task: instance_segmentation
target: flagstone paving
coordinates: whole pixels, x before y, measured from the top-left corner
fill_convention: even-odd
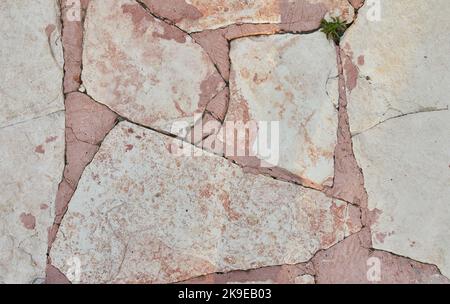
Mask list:
[[[111,109],[134,122],[169,132],[172,124],[178,119],[190,119],[193,126],[194,113],[202,114],[210,100],[224,88],[225,84],[204,50],[186,34],[177,28],[155,18],[146,12],[139,4],[131,0],[113,0],[107,1],[91,1],[86,15],[82,79],[87,92],[96,100],[110,107]]]
[[[448,87],[450,75],[448,6],[446,0],[379,0],[270,0],[266,1],[210,0],[52,0],[18,1],[7,0],[0,3],[1,46],[0,117],[0,283],[288,283],[299,284],[344,283],[450,283],[450,204],[450,125]],[[338,46],[319,31],[322,18],[338,17],[350,26]],[[278,122],[279,140],[268,151],[260,149],[265,129]],[[278,138],[269,132],[268,143]]]
[[[0,77],[0,172],[0,283],[22,283],[43,282],[45,275],[48,230],[54,220],[55,199],[64,166],[64,98],[61,90],[63,73],[62,48],[59,29],[59,12],[56,2],[42,0],[29,2],[7,0],[0,3],[0,40],[1,48],[0,65],[2,71]]]

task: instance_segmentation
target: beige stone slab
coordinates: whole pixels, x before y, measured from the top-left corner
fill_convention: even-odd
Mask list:
[[[437,265],[445,276],[450,276],[450,138],[450,111],[413,114],[387,121],[372,129],[354,137],[355,156],[363,171],[365,179],[365,185],[368,195],[368,206],[375,216],[371,229],[374,248],[385,250],[423,262]]]
[[[445,276],[449,277],[450,235],[449,217],[450,177],[449,173],[450,138],[448,85],[450,81],[450,54],[445,46],[450,44],[448,16],[450,9],[446,0],[425,1],[417,0],[404,0],[392,1],[382,0],[379,7],[366,4],[359,12],[357,21],[347,32],[342,42],[344,63],[346,74],[350,125],[353,135],[355,157],[363,170],[370,208],[373,212],[372,238],[375,248],[382,249],[423,262],[437,265]]]
[[[63,68],[62,50],[60,38],[60,19],[57,1],[53,0],[20,1],[14,0],[5,0],[0,2],[0,65],[1,69],[0,78],[0,127],[7,126],[45,115],[63,109],[63,97],[60,80],[63,76]]]
[[[360,228],[359,219],[351,216],[353,207],[343,202],[329,198],[320,192],[258,175],[246,174],[237,166],[223,158],[209,154],[197,156],[179,156],[176,148],[180,143],[160,134],[123,121],[109,133],[91,164],[85,170],[62,224],[51,253],[52,263],[64,273],[68,271],[67,261],[80,260],[80,281],[84,283],[153,282],[175,282],[210,273],[283,264],[293,264],[309,260],[319,249],[329,247]],[[202,152],[186,143],[182,151],[193,149],[196,154]]]
[[[172,123],[178,120],[187,120],[193,125],[193,115],[203,112],[208,102],[223,88],[225,84],[204,50],[187,35],[175,27],[152,17],[134,0],[114,0],[108,1],[92,0],[89,5],[85,25],[82,80],[88,94],[95,100],[106,105],[121,115],[135,122],[165,131],[171,131]]]
[[[232,64],[230,86],[231,97],[229,110],[226,120],[231,121],[249,123],[255,122],[258,126],[257,139],[252,139],[249,143],[251,154],[265,161],[268,166],[277,166],[316,184],[332,183],[334,172],[334,151],[337,139],[337,127],[338,119],[335,105],[338,99],[336,53],[333,45],[327,41],[322,32],[308,35],[296,35],[288,34],[237,39],[232,42],[230,56]],[[273,135],[279,135],[278,144],[271,145],[270,150],[274,153],[264,153],[260,147],[261,139],[265,138],[263,125],[272,128],[273,121],[279,123],[279,132]],[[228,145],[233,144],[233,139],[225,132],[225,140]]]
[[[58,185],[61,180],[64,167],[64,115],[63,111],[43,117],[0,129],[1,144],[0,149],[0,201],[0,283],[29,283],[42,280],[45,276],[48,230],[53,222],[55,206],[54,204]]]

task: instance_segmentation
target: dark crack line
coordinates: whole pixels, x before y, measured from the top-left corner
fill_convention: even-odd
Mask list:
[[[391,117],[379,122],[372,126],[362,131],[357,132],[352,134],[352,137],[355,137],[371,130],[376,128],[381,125],[391,120],[402,118],[407,116],[421,114],[425,113],[429,113],[440,112],[449,111],[449,107],[448,106],[444,108],[440,108],[425,110],[421,110],[405,113]]]
[[[0,129],[1,130],[12,127],[20,125],[25,124],[32,121],[37,120],[50,116],[60,113],[64,113],[66,111],[63,109],[41,115],[25,120],[10,124],[9,125],[1,126]]]

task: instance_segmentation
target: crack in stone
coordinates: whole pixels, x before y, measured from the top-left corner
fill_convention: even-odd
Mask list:
[[[23,124],[40,119],[46,117],[65,112],[65,110],[61,109],[63,110],[58,110],[53,112],[41,115],[25,120],[21,121],[11,124],[3,126],[0,127],[0,130],[12,127]],[[55,101],[57,99],[56,97]],[[58,97],[59,99],[59,96]]]
[[[449,111],[449,106],[442,108],[429,109],[414,111],[406,113],[403,113],[399,115],[394,116],[379,122],[370,127],[366,129],[352,134],[352,137],[355,137],[373,129],[374,129],[383,124],[391,120],[402,118],[408,116],[425,113],[429,113],[438,112]]]
[[[329,250],[338,245],[350,237],[361,232],[363,228],[368,228],[370,233],[370,228],[364,220],[364,212],[367,212],[367,207],[360,204],[359,205],[352,202],[346,202],[348,205],[359,206],[361,213],[362,228],[358,231],[345,237],[340,241],[326,249],[318,250],[308,261],[289,266],[312,264],[313,271],[310,273],[304,273],[313,276],[317,283],[316,273],[314,267],[313,259],[321,252]],[[164,135],[172,138],[176,138],[188,144],[192,144],[190,142],[173,134],[155,129],[132,121],[120,115],[108,107],[113,112],[117,114],[120,120],[124,120],[144,128]],[[450,109],[448,108],[436,109],[431,109],[402,114],[388,119],[377,124],[365,130],[352,135],[350,136],[356,136],[373,128],[374,128],[383,123],[390,120],[414,114],[439,111],[447,111]],[[204,31],[188,33],[180,28],[168,19],[158,16],[149,10],[147,6],[139,0],[135,1],[140,5],[151,15],[157,19],[171,25],[176,27],[190,37],[198,44],[194,38],[192,38],[191,34],[199,33]],[[399,255],[388,251],[376,249],[369,247],[370,250],[382,252],[386,252],[395,256],[405,258],[412,261],[427,265],[435,266],[436,268],[442,276],[441,272],[436,265],[422,262],[416,261],[408,257]],[[277,33],[269,34],[247,35],[250,36],[264,36],[289,33],[296,34],[307,34],[315,32],[320,28],[311,31],[299,32],[281,31]],[[332,77],[328,77],[326,85],[327,86],[329,80],[337,78],[344,78],[342,64],[342,58],[338,64],[340,66],[339,75]],[[215,68],[226,84],[225,89],[229,86],[229,82],[225,80],[216,63],[212,59],[209,54],[205,51],[208,55]],[[248,270],[251,271],[283,266],[287,266],[289,264],[283,264],[279,265],[274,265],[251,269]],[[243,268],[243,270],[234,270],[227,272],[216,272],[207,275],[215,275],[213,274],[221,275],[243,271],[248,271]],[[346,95],[345,98],[345,105],[343,100],[344,96],[339,96],[339,110],[342,106],[346,113]],[[355,16],[353,22],[349,24],[348,29],[353,25],[357,17],[358,8],[355,8]],[[120,270],[124,261],[126,253],[126,249],[117,274],[118,276],[120,274]],[[179,283],[187,282],[197,278],[206,277],[205,275],[178,282]],[[100,147],[103,141],[115,127],[114,126],[97,146]],[[208,114],[212,115],[215,119],[214,114],[205,109],[203,115]],[[336,46],[339,58],[341,55],[341,47]],[[64,24],[61,16],[61,31],[63,34],[64,28]],[[45,116],[60,112],[64,112],[64,110],[60,110],[43,116]],[[227,39],[229,47],[231,40],[242,38],[238,37],[233,39]],[[93,97],[86,92],[84,93],[97,103]],[[216,29],[217,30],[226,29],[226,28],[235,24]],[[1,129],[19,124],[17,123],[0,128]],[[49,256],[51,245],[50,243],[47,255]],[[84,167],[86,168],[89,166],[93,159]],[[265,176],[277,179],[277,178],[273,176],[267,175]],[[221,156],[229,161],[234,162],[226,157]],[[76,140],[87,143],[87,142],[79,140],[75,135]],[[214,99],[219,93],[217,93],[210,101]],[[54,222],[54,225],[61,225],[58,223]],[[37,117],[30,120],[37,119],[42,117]],[[334,199],[335,197],[325,193]],[[348,2],[353,5],[352,0]],[[212,135],[209,135],[204,138],[205,139]],[[228,103],[231,101],[228,97]],[[61,184],[64,180],[64,176],[61,182]],[[81,67],[82,69],[82,62],[80,62]],[[257,23],[257,25],[261,25],[261,23]],[[344,89],[345,87],[345,79],[344,81]],[[266,23],[269,24],[276,24],[274,23]],[[64,71],[64,78],[65,76],[65,69]],[[311,189],[318,190],[318,189],[311,188]],[[63,51],[64,49],[64,43],[63,45]],[[301,184],[293,183],[299,185]]]

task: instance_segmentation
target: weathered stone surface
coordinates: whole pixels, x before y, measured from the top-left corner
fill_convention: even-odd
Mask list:
[[[341,45],[347,58],[345,62],[349,95],[349,112],[352,134],[358,133],[368,129],[383,121],[405,114],[436,109],[448,108],[448,85],[450,81],[450,53],[447,48],[441,46],[450,44],[448,17],[450,13],[450,8],[446,0],[425,1],[419,0],[410,0],[388,1],[381,1],[381,17],[379,21],[370,21],[366,16],[372,16],[368,5],[363,6],[355,23],[346,33]]]
[[[367,194],[364,185],[364,178],[361,170],[354,156],[352,137],[350,130],[347,108],[348,104],[347,99],[347,94],[345,86],[344,68],[342,62],[340,48],[336,47],[337,63],[339,75],[338,80],[339,95],[338,110],[338,117],[337,144],[335,148],[334,159],[334,178],[332,187],[326,188],[326,192],[329,196],[341,199],[361,207],[361,215],[363,224],[366,225],[367,205]]]
[[[26,1],[5,0],[0,2],[0,65],[1,69],[0,80],[0,128],[58,111],[63,109],[63,95],[59,79],[63,78],[62,64],[62,52],[59,29],[59,16],[57,2],[52,0],[38,0],[30,2]]]
[[[437,267],[420,263],[403,257],[396,256],[387,252],[370,249],[370,233],[368,229],[364,229],[359,233],[351,236],[338,244],[327,250],[319,252],[312,260],[315,271],[316,282],[320,284],[367,284],[371,283],[392,284],[423,284],[450,283],[450,281],[439,273]]]
[[[263,24],[272,23],[285,25],[285,30],[297,30],[309,26],[314,26],[318,27],[320,21],[327,13],[336,16],[340,16],[349,22],[353,20],[354,12],[353,8],[347,0],[296,0],[294,1],[284,0],[249,1],[233,0],[141,0],[155,14],[168,19],[184,30],[190,32],[197,32],[209,29],[215,29],[229,25],[243,23]]]
[[[364,0],[349,0],[350,4],[356,9],[358,9],[364,4]]]
[[[91,164],[86,168],[63,222],[51,252],[52,263],[65,274],[67,270],[66,259],[78,256],[82,265],[81,282],[175,282],[210,273],[253,268],[287,263],[292,264],[308,261],[319,248],[327,248],[360,229],[359,220],[351,216],[353,207],[343,202],[328,198],[320,192],[261,176],[243,173],[239,167],[224,159],[210,154],[199,156],[177,156],[174,151],[181,142],[123,121],[109,133]],[[201,151],[185,143],[182,152],[192,148],[197,153]]]
[[[294,282],[297,284],[315,284],[315,280],[314,276],[308,274],[304,274],[304,275],[299,276],[294,279]]]
[[[0,235],[0,283],[30,283],[45,276],[48,228],[52,225],[54,217],[54,204],[58,184],[61,180],[64,163],[64,112],[59,112],[0,129],[1,146],[0,151],[0,173]],[[59,79],[60,85],[63,79]]]
[[[65,275],[61,273],[58,269],[53,266],[49,265],[47,265],[46,272],[45,284],[70,284],[70,282]]]
[[[450,158],[450,111],[413,114],[387,121],[372,129],[354,137],[355,156],[363,171],[368,195],[368,207],[376,214],[372,227],[372,236],[374,248],[382,249],[420,261],[437,265],[445,276],[450,276],[450,211],[449,207],[450,187]]]
[[[170,131],[172,123],[177,120],[190,118],[196,113],[202,113],[210,100],[224,88],[225,84],[204,50],[187,35],[175,27],[152,17],[136,1],[126,0],[99,1],[92,0],[89,5],[85,25],[85,36],[82,79],[88,93],[97,101],[105,104],[121,115],[135,122],[165,131]]]
[[[338,99],[337,82],[335,78],[337,74],[335,49],[320,32],[303,36],[289,34],[263,37],[242,38],[232,42],[230,55],[232,66],[230,83],[231,99],[226,121],[257,122],[260,129],[260,122],[279,121],[279,158],[268,162],[319,185],[332,182],[334,163],[334,149],[336,145],[338,117],[335,105]],[[264,160],[257,149],[254,136],[246,143],[242,142],[237,144],[247,145],[252,155]],[[225,129],[225,141],[229,147],[233,143]]]

